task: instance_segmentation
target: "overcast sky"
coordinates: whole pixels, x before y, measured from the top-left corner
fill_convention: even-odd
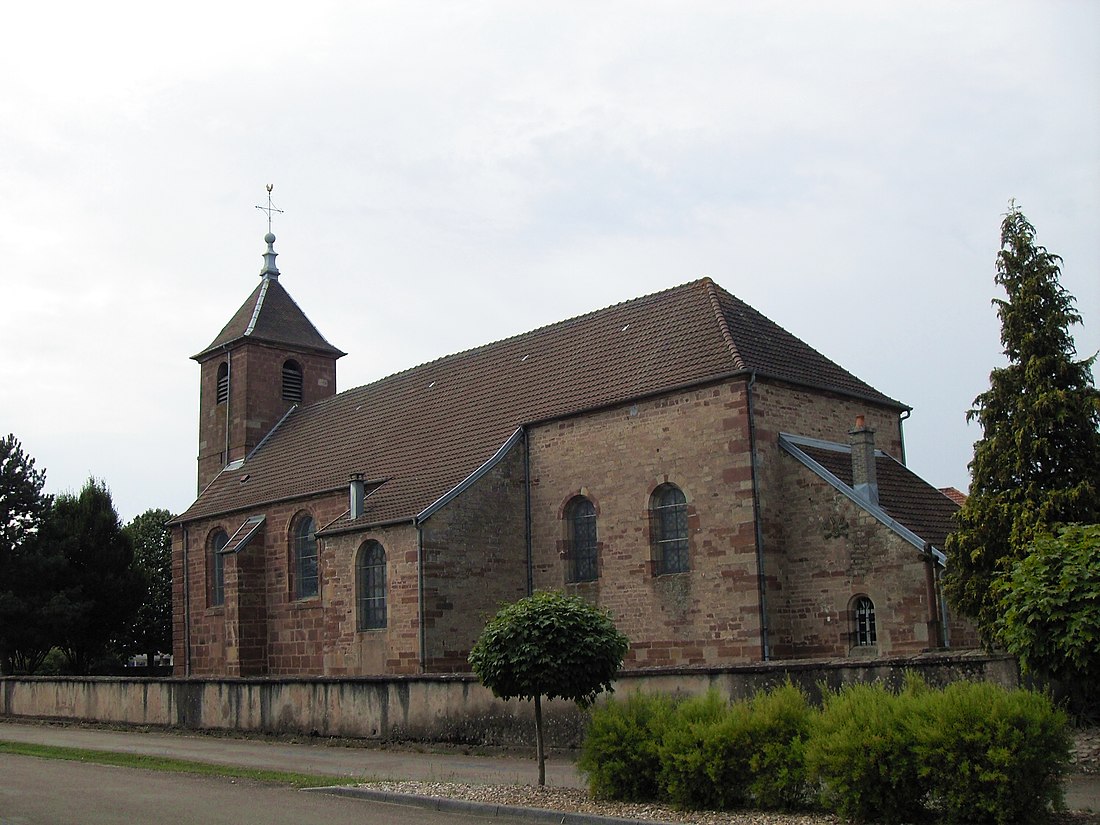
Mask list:
[[[254,287],[262,264],[265,185],[272,182],[281,281],[329,341],[349,353],[337,366],[340,388],[356,386],[435,358],[707,275],[879,390],[915,408],[905,427],[909,465],[931,483],[966,489],[975,428],[964,414],[1002,357],[992,300],[1000,218],[1013,197],[1037,228],[1039,242],[1064,258],[1062,283],[1076,298],[1086,324],[1073,329],[1081,357],[1100,348],[1100,2],[589,2],[22,3],[6,6],[0,40],[0,430],[13,432],[46,473],[49,491],[77,490],[91,473],[108,482],[123,520],[151,507],[183,510],[195,495],[199,367],[188,358],[209,343]]]

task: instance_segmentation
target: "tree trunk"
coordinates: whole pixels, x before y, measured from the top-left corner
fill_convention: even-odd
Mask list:
[[[536,694],[534,698],[535,719],[536,729],[536,744],[538,768],[538,786],[545,786],[545,755],[543,733],[541,703],[541,696]]]

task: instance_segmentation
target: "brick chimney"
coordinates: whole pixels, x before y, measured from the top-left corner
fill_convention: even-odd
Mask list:
[[[856,415],[854,428],[849,431],[851,451],[853,486],[856,493],[872,504],[877,506],[879,501],[875,459],[874,430],[866,427],[864,415]]]

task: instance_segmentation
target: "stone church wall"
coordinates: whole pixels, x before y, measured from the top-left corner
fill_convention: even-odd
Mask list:
[[[770,652],[778,658],[874,655],[874,651],[852,649],[852,598],[867,594],[876,605],[879,651],[887,655],[909,654],[936,646],[937,632],[928,569],[916,549],[781,450],[777,441],[781,431],[846,444],[857,415],[864,415],[867,427],[875,430],[876,447],[900,460],[904,451],[898,410],[875,406],[865,401],[813,392],[774,382],[759,382],[754,389],[760,508],[764,545]]]
[[[533,427],[530,433],[532,534],[535,588],[575,592],[610,611],[619,628],[632,640],[627,666],[701,665],[759,660],[760,636],[745,384],[735,381],[674,393]],[[689,571],[658,576],[651,540],[649,506],[652,492],[667,481],[676,484],[686,496],[689,516]],[[595,582],[569,583],[567,548],[570,526],[565,518],[566,506],[575,495],[585,495],[597,508],[598,576]]]
[[[784,518],[772,525],[767,546],[768,567],[775,582],[769,593],[770,632],[773,654],[780,658],[827,658],[854,655],[907,655],[938,647],[939,619],[929,565],[916,548],[789,455],[779,459],[785,465],[781,490],[784,502]],[[861,648],[855,647],[853,603],[857,596],[869,596],[875,607],[877,646]]]
[[[419,627],[417,581],[417,541],[415,529],[408,523],[324,537],[321,557],[321,602],[317,616],[324,626],[318,643],[305,645],[306,650],[312,649],[321,660],[318,670],[303,671],[287,670],[287,674],[349,676],[386,673],[409,674],[419,672]],[[363,544],[371,540],[379,542],[385,551],[387,620],[384,628],[359,629],[356,596],[356,558]],[[275,636],[285,632],[285,626],[275,621],[271,632]]]
[[[468,672],[467,655],[488,621],[503,603],[515,601],[527,595],[527,559],[525,535],[524,446],[521,441],[489,472],[423,523],[425,662],[427,672]]]
[[[214,356],[203,362],[200,373],[199,484],[200,492],[228,462],[245,457],[279,421],[292,404],[282,399],[282,365],[289,359],[296,360],[303,369],[302,404],[307,405],[336,394],[336,361],[331,357],[248,343],[234,351],[231,361],[223,354]],[[222,362],[230,365],[230,401],[217,404],[217,372]]]
[[[183,532],[177,528],[173,542],[174,655],[177,673],[186,673],[185,626],[191,627],[190,674],[246,675],[408,673],[419,671],[418,621],[416,583],[416,534],[411,525],[400,525],[369,532],[333,536],[319,541],[319,596],[296,600],[291,573],[292,558],[291,537],[296,519],[309,513],[319,528],[339,517],[347,507],[347,493],[271,505],[258,511],[268,516],[260,533],[239,553],[225,556],[225,604],[218,606],[209,605],[209,538],[219,527],[231,535],[250,512],[188,524],[188,560],[189,616],[184,617]],[[355,559],[359,547],[369,538],[379,541],[387,553],[387,628],[359,631],[356,624]]]

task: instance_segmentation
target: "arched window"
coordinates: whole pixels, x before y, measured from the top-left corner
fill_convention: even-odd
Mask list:
[[[229,397],[229,367],[227,362],[222,362],[218,368],[217,374],[216,397],[216,404],[220,405],[226,402]]]
[[[859,596],[854,600],[852,613],[853,617],[853,644],[857,647],[867,647],[877,645],[877,638],[875,608],[871,599],[866,596]]]
[[[598,576],[597,524],[595,507],[591,501],[581,495],[570,500],[565,512],[569,534],[570,580],[575,582],[594,581]]]
[[[282,366],[282,399],[292,403],[301,403],[303,399],[303,373],[301,365],[293,360],[287,360]]]
[[[651,499],[651,530],[653,538],[656,564],[658,574],[686,572],[689,568],[688,545],[688,519],[686,499],[682,491],[673,484],[664,484],[655,490]]]
[[[359,630],[377,629],[386,627],[386,563],[385,552],[381,544],[372,540],[364,543],[359,549],[356,562],[357,602],[357,625]]]
[[[229,537],[224,530],[219,529],[211,535],[209,542],[209,562],[207,566],[208,574],[208,602],[210,606],[224,605],[225,590],[224,585],[224,570],[225,556],[220,552],[228,542]]]
[[[294,595],[296,599],[312,598],[318,596],[318,547],[315,532],[315,522],[309,515],[305,515],[297,520],[292,533],[292,552]]]

